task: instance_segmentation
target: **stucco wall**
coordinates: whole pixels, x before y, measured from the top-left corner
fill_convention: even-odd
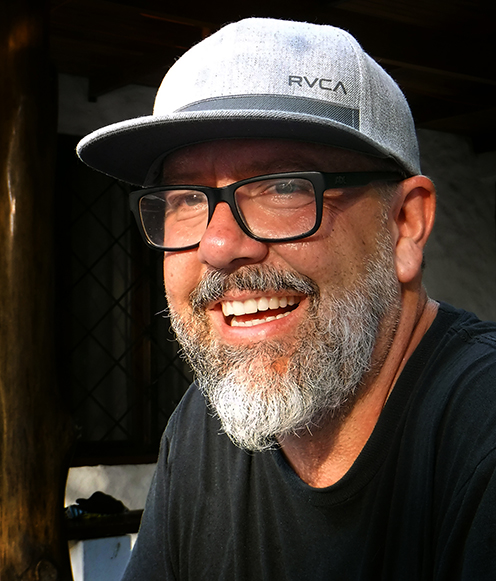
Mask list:
[[[66,487],[65,507],[76,503],[78,498],[88,498],[96,491],[101,491],[118,499],[130,510],[135,510],[143,508],[154,471],[155,464],[144,464],[142,465],[108,466],[100,465],[96,466],[71,468]]]
[[[424,280],[429,293],[433,298],[445,301],[474,312],[482,319],[496,320],[496,211],[495,207],[496,189],[496,152],[476,155],[469,140],[461,136],[425,130],[418,130],[423,173],[432,178],[436,185],[438,194],[436,223],[425,253],[427,263]]]

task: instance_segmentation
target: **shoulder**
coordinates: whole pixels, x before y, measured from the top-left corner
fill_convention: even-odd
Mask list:
[[[486,343],[494,349],[496,346],[496,322],[480,320],[475,314],[464,310],[456,308],[446,303],[441,302],[439,305],[438,314],[434,322],[433,329],[435,335],[458,336],[464,341],[468,343],[473,342],[481,342]]]
[[[162,437],[161,449],[161,456],[166,451],[168,457],[174,454],[180,442],[182,448],[195,444],[196,440],[204,438],[205,433],[211,425],[214,419],[208,409],[205,399],[198,389],[197,385],[193,383],[186,392],[172,414]]]
[[[496,372],[496,323],[488,321],[481,321],[473,314],[441,303],[437,317],[419,345],[411,360],[407,365],[408,369],[407,375],[440,387],[444,385],[448,391],[451,387],[460,386],[463,382],[472,381],[477,377],[482,378],[492,378]]]
[[[416,378],[411,409],[416,417],[417,431],[434,445],[435,455],[438,472],[452,484],[455,490],[460,490],[484,463],[491,473],[495,464],[496,454],[496,324],[479,320],[474,314],[441,303],[438,317],[420,345],[420,349],[413,364],[415,371],[409,379]]]
[[[212,466],[226,466],[241,452],[223,431],[220,422],[215,413],[209,406],[205,398],[196,384],[192,384],[171,416],[162,438],[159,462],[162,470],[167,467],[171,479],[186,472],[197,473],[203,465],[208,473]]]
[[[408,362],[392,393],[389,411],[401,416],[402,440],[414,446],[427,464],[436,465],[444,476],[450,475],[450,481],[457,489],[482,459],[491,455],[496,448],[496,323],[480,321],[474,314],[441,304],[436,318]],[[456,466],[456,484],[450,466]]]
[[[204,416],[207,414],[207,407],[205,399],[199,390],[196,383],[192,383],[171,415],[164,434],[167,437],[172,437],[175,432],[183,426],[185,422],[190,422],[194,417],[194,419],[203,421]]]
[[[473,314],[442,303],[439,308],[438,316],[420,344],[414,356],[408,373],[410,380],[416,380],[420,397],[425,398],[431,403],[434,398],[437,402],[437,406],[447,412],[454,407],[458,408],[458,413],[476,411],[482,402],[491,400],[496,403],[496,323],[480,320]]]
[[[462,309],[458,309],[446,303],[439,303],[439,310],[438,317],[441,323],[446,323],[449,325],[448,330],[448,334],[459,334],[462,339],[467,342],[479,342],[486,343],[492,349],[496,349],[496,322],[480,320],[475,314]]]
[[[437,385],[441,396],[445,396],[448,400],[446,411],[454,407],[458,408],[458,414],[465,410],[464,417],[472,411],[482,411],[483,402],[496,401],[496,323],[480,320],[473,314],[442,304],[440,308],[439,320],[439,332],[432,347],[432,353],[425,370],[425,380]],[[496,404],[494,410],[496,414]]]
[[[496,498],[496,323],[480,321],[475,315],[442,304],[441,317],[450,322],[433,353],[432,362],[426,369],[425,382],[427,389],[423,417],[438,417],[432,424],[433,464],[432,480],[435,492],[436,538],[443,539],[441,565],[451,572],[445,578],[456,578],[462,568],[469,579],[486,579],[489,571],[494,571],[494,546]],[[434,409],[437,404],[439,412]]]

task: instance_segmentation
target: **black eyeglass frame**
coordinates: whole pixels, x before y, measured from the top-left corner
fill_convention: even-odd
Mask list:
[[[217,206],[221,201],[227,203],[237,223],[243,232],[251,238],[260,242],[271,243],[288,242],[306,238],[313,234],[320,228],[323,212],[323,195],[326,190],[357,187],[362,187],[378,181],[383,182],[403,181],[406,177],[398,172],[383,171],[361,172],[345,172],[333,173],[314,171],[304,171],[302,172],[286,172],[263,175],[245,179],[220,188],[198,185],[168,185],[146,188],[131,192],[129,196],[130,208],[134,216],[141,235],[146,244],[155,250],[167,252],[176,252],[193,249],[199,246],[201,238],[197,243],[182,247],[165,247],[154,244],[147,235],[142,221],[139,201],[146,195],[179,189],[201,192],[207,197],[208,209],[207,228]],[[268,179],[278,179],[281,178],[298,178],[305,179],[312,183],[315,195],[316,211],[315,225],[305,233],[291,237],[277,238],[270,238],[260,237],[252,233],[245,222],[237,206],[234,194],[237,189],[247,184]]]

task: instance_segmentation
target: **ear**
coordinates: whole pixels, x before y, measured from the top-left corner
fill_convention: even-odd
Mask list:
[[[414,176],[402,181],[391,206],[395,237],[395,265],[399,283],[408,283],[414,280],[421,272],[424,248],[433,226],[435,215],[436,198],[435,187],[431,180],[424,176]]]

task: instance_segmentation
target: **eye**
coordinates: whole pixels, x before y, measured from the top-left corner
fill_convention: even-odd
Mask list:
[[[278,182],[274,184],[272,189],[274,193],[280,194],[282,195],[293,194],[297,192],[301,191],[301,185],[298,181],[294,180],[289,180],[291,181]]]
[[[304,178],[294,178],[282,177],[278,178],[262,180],[248,184],[239,188],[236,192],[236,199],[237,205],[241,212],[245,217],[250,216],[250,220],[255,212],[294,212],[306,208],[315,206],[315,197],[312,182]]]
[[[263,192],[259,192],[264,201],[271,199],[275,202],[273,203],[294,204],[297,206],[301,203],[306,203],[306,200],[312,200],[314,197],[313,185],[308,180],[299,178],[297,179],[288,179],[266,183]]]
[[[184,210],[190,208],[194,208],[206,203],[205,195],[200,192],[185,190],[183,191],[175,191],[167,192],[167,209],[172,212]]]
[[[257,193],[257,195],[269,195],[285,197],[288,196],[313,195],[313,186],[311,182],[303,178],[295,178],[293,179],[269,180],[260,183],[260,189]]]

